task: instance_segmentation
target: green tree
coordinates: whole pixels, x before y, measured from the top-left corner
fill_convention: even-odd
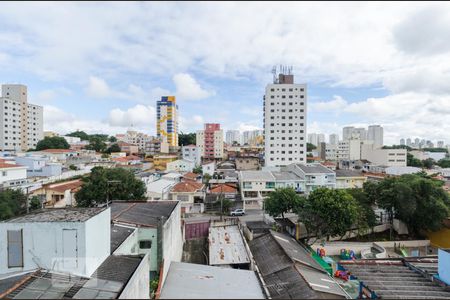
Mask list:
[[[201,166],[197,166],[193,169],[193,173],[200,174],[202,173],[202,167]]]
[[[0,220],[4,220],[26,213],[27,196],[20,190],[6,189],[0,192]]]
[[[41,209],[41,202],[39,196],[34,196],[29,199],[30,204],[29,209],[30,211],[38,209]]]
[[[90,135],[89,136],[89,141],[91,141],[93,139],[97,139],[103,142],[107,142],[108,140],[108,135],[106,134],[92,134]]]
[[[437,164],[442,168],[450,168],[450,159],[443,159],[439,160]]]
[[[89,140],[89,136],[86,132],[82,131],[77,131],[73,132],[65,135],[68,136],[74,137],[78,137],[82,140],[88,141]]]
[[[422,161],[414,157],[412,154],[408,153],[407,154],[407,166],[418,167],[423,167],[423,165]]]
[[[425,168],[430,169],[432,168],[435,163],[435,161],[431,158],[429,158],[424,160],[423,159],[422,163]]]
[[[383,146],[382,149],[407,149],[407,151],[410,151],[414,149],[409,146],[405,145],[393,145],[391,146]]]
[[[310,143],[307,143],[307,152],[312,152],[310,151],[314,150],[318,148],[314,145]]]
[[[146,189],[145,184],[134,176],[133,172],[122,168],[117,168],[107,169],[100,167],[94,167],[91,171],[90,176],[82,178],[83,184],[80,190],[76,194],[77,205],[81,207],[89,207],[96,206],[97,204],[106,202],[108,191],[110,200],[144,200],[145,198]],[[112,180],[121,181],[118,183],[107,183]]]
[[[116,143],[115,143],[111,145],[106,149],[106,151],[105,152],[109,154],[113,152],[121,152],[121,150],[120,146]]]
[[[71,147],[70,146],[64,138],[55,136],[56,137],[46,137],[42,140],[39,141],[36,146],[36,150],[39,151],[47,149],[68,149]]]
[[[191,145],[191,144],[195,145],[196,143],[196,133],[189,133],[185,134],[181,132],[178,136],[179,146]]]
[[[97,152],[104,152],[106,148],[106,143],[99,137],[94,137],[89,139],[89,145],[86,146],[85,149],[90,150],[94,150]]]
[[[304,223],[309,234],[320,238],[332,236],[339,236],[342,238],[348,230],[352,229],[352,226],[357,224],[361,212],[357,202],[347,191],[343,190],[323,188],[318,188],[312,192],[301,204],[297,209],[300,221]]]
[[[359,226],[366,227],[372,227],[376,225],[377,221],[375,213],[373,209],[375,205],[375,201],[362,189],[347,189],[346,191],[356,200],[360,208],[361,215],[359,220]]]
[[[297,194],[293,188],[287,187],[285,188],[277,188],[273,191],[269,193],[268,197],[264,201],[264,207],[266,212],[270,215],[274,217],[280,216],[281,215],[284,219],[284,213],[291,211],[298,207],[304,199]]]
[[[231,200],[227,199],[225,199],[223,195],[220,195],[215,203],[215,206],[221,208],[222,208],[221,213],[222,214],[227,214],[230,210],[233,205],[233,203]],[[221,202],[222,199],[222,204]]]
[[[448,149],[446,148],[426,148],[422,149],[423,151],[432,152],[443,152],[448,153]]]
[[[110,136],[108,140],[109,140],[109,142],[113,143],[117,142],[117,138],[114,136]]]
[[[70,170],[78,170],[78,167],[74,166],[76,165],[71,164],[69,167]]]

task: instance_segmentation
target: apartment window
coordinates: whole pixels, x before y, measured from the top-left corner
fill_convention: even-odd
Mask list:
[[[139,248],[142,249],[151,249],[152,243],[152,241],[150,240],[140,240],[139,243]]]
[[[19,267],[23,267],[23,234],[22,229],[18,230],[8,230],[7,233],[7,241],[8,263],[8,267],[10,268]]]
[[[7,176],[7,171],[2,171],[2,176]]]
[[[300,88],[300,91],[303,92],[305,90],[302,88]]]

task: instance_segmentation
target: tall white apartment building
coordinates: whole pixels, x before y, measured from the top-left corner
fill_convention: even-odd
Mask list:
[[[262,140],[263,134],[264,134],[263,130],[252,130],[248,131],[244,131],[242,135],[242,144],[245,145],[245,144],[254,145],[259,144]]]
[[[240,145],[241,141],[241,137],[240,132],[239,130],[228,130],[226,133],[226,142],[228,145],[232,145],[234,141],[238,142]]]
[[[310,143],[316,146],[318,146],[322,143],[325,142],[325,135],[323,134],[312,133],[308,134],[308,143]]]
[[[306,84],[294,84],[294,76],[289,72],[279,73],[276,79],[274,71],[274,83],[267,85],[264,98],[264,120],[265,154],[265,166],[283,166],[294,163],[306,163],[306,123],[307,89]]]
[[[370,125],[368,128],[367,136],[367,140],[372,141],[375,148],[381,148],[383,145],[383,127],[382,127],[379,125]]]
[[[355,139],[366,140],[367,138],[367,132],[365,128],[356,128],[352,126],[348,126],[343,128],[343,140]]]
[[[27,86],[19,84],[4,84],[2,87],[2,92],[0,100],[0,150],[5,151],[25,151],[31,148],[35,148],[37,143],[43,139],[43,107],[28,103],[27,98]]]
[[[339,135],[337,134],[330,134],[329,137],[329,144],[333,145],[337,145],[339,141]]]

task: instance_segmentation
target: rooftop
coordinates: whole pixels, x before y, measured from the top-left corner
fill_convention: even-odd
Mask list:
[[[28,167],[12,163],[0,162],[0,169],[13,168],[26,168]]]
[[[188,172],[184,174],[183,177],[183,178],[192,180],[196,180],[198,177],[202,177],[200,176],[202,175],[198,174],[192,172]]]
[[[351,170],[338,169],[336,170],[335,171],[337,179],[339,177],[364,177],[363,173],[359,171]]]
[[[183,181],[185,182],[180,182],[175,185],[172,189],[171,192],[178,193],[193,193],[201,190],[204,186],[204,184],[192,181]]]
[[[167,220],[170,216],[177,205],[179,201],[168,201],[158,200],[160,201],[140,202],[113,202],[111,205],[111,220],[115,223],[123,223],[139,225],[150,227],[157,227],[159,218],[163,217]]]
[[[165,282],[161,290],[161,299],[263,299],[265,298],[256,274],[252,271],[208,266],[196,264],[177,262],[172,261],[169,268]]]
[[[175,184],[176,183],[172,180],[162,178],[155,181],[151,182],[146,185],[147,189],[147,193],[148,192],[162,193],[163,191],[164,190],[171,186]]]
[[[112,224],[111,225],[111,233],[110,246],[111,250],[110,252],[111,254],[120,247],[120,245],[136,230],[129,228]]]
[[[228,226],[211,226],[209,229],[209,265],[245,264],[250,263],[250,260],[244,244],[243,238],[237,225],[230,225]]]
[[[246,181],[274,181],[275,179],[271,172],[267,171],[241,171],[240,174],[241,180]]]
[[[235,193],[237,192],[237,188],[235,184],[217,184],[212,187],[209,192],[212,193]]]
[[[316,163],[312,164],[296,164],[297,167],[307,174],[327,174],[334,173],[333,171],[320,164]]]
[[[17,223],[40,222],[84,222],[106,209],[104,208],[50,208],[46,209],[43,209],[18,217],[4,221],[10,223]]]
[[[272,175],[277,179],[275,180],[281,181],[300,180],[301,180],[301,178],[292,172],[284,171],[271,171]]]
[[[76,151],[68,149],[44,149],[46,150],[42,150],[39,152],[54,153],[71,153],[76,152]]]
[[[82,181],[78,179],[79,180],[74,180],[60,183],[56,184],[51,184],[45,187],[45,189],[50,190],[56,191],[60,193],[64,193],[67,190],[71,190],[71,191],[75,190],[79,188],[83,185],[83,182]]]

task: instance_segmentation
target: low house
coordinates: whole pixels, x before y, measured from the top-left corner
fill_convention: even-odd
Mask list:
[[[44,155],[48,157],[51,162],[59,162],[63,164],[65,164],[67,159],[71,157],[75,157],[79,155],[80,154],[76,151],[68,149],[44,149],[46,150],[32,152],[32,154]]]
[[[111,206],[111,220],[114,225],[123,226],[134,229],[137,231],[129,235],[114,252],[115,255],[125,255],[148,254],[150,269],[150,277],[151,281],[155,275],[151,275],[162,270],[160,276],[164,282],[171,261],[181,261],[183,242],[181,230],[181,207],[180,202],[176,201],[127,202],[114,201]]]
[[[121,157],[117,157],[110,159],[117,164],[115,165],[119,167],[128,166],[134,166],[141,165],[142,163],[142,161],[140,157],[133,155],[128,155],[130,156]]]
[[[239,197],[238,189],[236,184],[230,183],[220,183],[218,184],[212,184],[208,191],[208,194],[213,195],[214,195],[217,199],[219,195],[223,195],[224,198],[227,199],[234,201],[238,199]]]
[[[258,170],[261,168],[259,158],[257,157],[236,157],[234,160],[236,166],[236,170],[240,171],[245,170]]]
[[[214,174],[216,165],[214,161],[210,162],[209,162],[202,164],[202,171],[203,177],[206,173],[207,174],[212,177]]]
[[[188,172],[184,174],[183,173],[182,177],[184,181],[190,180],[193,181],[201,181],[202,177],[202,175],[201,174],[197,174],[192,172]]]
[[[57,176],[61,175],[62,171],[62,163],[52,163],[48,157],[44,155],[27,155],[25,156],[19,156],[15,158],[16,163],[27,167],[27,177],[46,177]]]
[[[360,171],[348,170],[341,170],[339,169],[335,171],[336,175],[336,188],[339,189],[360,188],[362,188],[365,181],[366,182],[367,181],[367,177],[361,172]]]
[[[31,271],[40,268],[82,276],[90,277],[94,272],[110,254],[110,218],[111,210],[107,208],[65,208],[63,209],[44,209],[19,217],[8,220],[0,223],[0,274]]]
[[[195,162],[191,160],[183,159],[179,160],[177,160],[167,163],[166,168],[167,171],[186,172],[192,172],[195,167]]]
[[[205,184],[187,180],[187,181],[180,182],[173,186],[170,192],[172,200],[176,200],[180,201],[181,205],[181,209],[183,213],[198,212],[204,212],[203,203],[205,196]]]
[[[221,268],[196,264],[177,262],[171,262],[166,281],[161,290],[160,299],[265,299],[264,293],[256,275],[254,271],[225,268]]]
[[[391,166],[393,167],[388,167],[385,169],[385,173],[388,175],[395,175],[400,176],[406,174],[414,174],[422,171],[422,169],[417,167],[405,166]]]
[[[153,158],[153,162],[155,170],[160,171],[165,171],[167,167],[167,164],[178,159],[179,158],[175,155],[155,155]]]
[[[76,206],[75,193],[79,191],[83,183],[81,180],[77,179],[78,180],[74,180],[51,184],[47,184],[33,191],[32,195],[38,196],[42,198],[46,207],[53,207],[58,208],[69,206]]]
[[[195,145],[185,145],[187,146],[182,146],[181,150],[182,154],[182,158],[186,160],[194,161],[194,162],[196,166],[200,165],[201,158],[199,152],[198,147]]]
[[[308,194],[316,189],[321,187],[334,188],[336,187],[336,176],[335,172],[327,168],[319,163],[310,163],[306,164],[293,164],[286,166],[287,170],[292,172],[299,176],[300,178],[305,180],[305,193]]]
[[[7,162],[3,159],[0,163],[0,185],[5,186],[3,187],[15,186],[26,183],[27,175],[27,167],[10,162]]]
[[[170,191],[172,188],[176,183],[175,181],[167,179],[160,179],[153,181],[146,184],[146,196],[148,200],[169,200],[169,195]]]
[[[121,152],[124,152],[128,154],[126,155],[137,155],[139,152],[139,147],[136,145],[135,145],[121,141],[120,141],[117,143],[121,150]]]
[[[256,237],[248,243],[259,272],[260,280],[264,283],[267,288],[269,295],[272,299],[313,299],[317,298],[328,299],[332,298],[339,299],[352,299],[329,274],[317,263],[306,249],[294,239],[288,235],[276,232],[270,230],[270,232]]]
[[[264,198],[268,196],[269,193],[275,189],[275,183],[276,179],[274,175],[269,171],[239,171],[239,177],[240,187],[242,199],[244,202],[244,207],[257,207],[261,208],[263,205]]]

